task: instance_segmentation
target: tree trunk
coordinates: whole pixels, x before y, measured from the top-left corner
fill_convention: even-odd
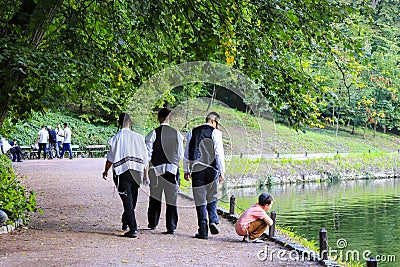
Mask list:
[[[339,125],[339,120],[340,116],[338,112],[338,117],[336,123],[336,134],[335,132],[337,138],[338,135]]]
[[[8,114],[9,107],[10,101],[8,95],[5,100],[5,102],[0,108],[1,112],[0,117],[0,130]]]
[[[215,97],[216,92],[215,85],[216,84],[214,84],[212,96],[209,103],[207,108],[206,111],[208,112],[210,109],[212,104]]]
[[[364,140],[366,138],[366,134],[367,124],[367,122],[364,127],[363,138]]]

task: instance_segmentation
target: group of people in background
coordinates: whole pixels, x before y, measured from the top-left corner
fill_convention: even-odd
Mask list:
[[[55,157],[59,158],[63,158],[66,151],[68,150],[69,154],[69,158],[72,159],[73,157],[71,146],[71,137],[72,133],[67,123],[63,124],[64,129],[62,129],[59,123],[54,130],[51,126],[42,126],[40,132],[39,130],[35,143],[39,146],[37,147],[38,159],[42,158],[41,157],[41,153],[43,150],[43,157],[45,160],[48,153],[49,159],[53,159]],[[55,155],[52,154],[55,149]]]
[[[162,203],[162,195],[165,194],[166,208],[166,230],[164,234],[174,235],[178,222],[177,198],[179,189],[180,181],[179,163],[183,158],[184,174],[184,180],[192,179],[192,190],[196,208],[198,229],[194,237],[200,239],[208,239],[209,232],[214,235],[219,233],[218,225],[219,221],[217,210],[217,190],[218,184],[224,182],[225,166],[222,132],[218,129],[220,122],[220,115],[213,111],[206,116],[205,123],[189,131],[186,137],[186,150],[183,146],[183,137],[180,132],[170,126],[170,109],[163,108],[158,111],[158,119],[160,126],[153,130],[145,137],[131,130],[132,120],[129,114],[121,113],[118,120],[120,131],[108,141],[110,149],[102,176],[107,180],[109,168],[113,167],[113,180],[123,204],[124,210],[122,216],[122,230],[130,229],[124,233],[125,237],[134,238],[138,236],[138,229],[135,214],[135,210],[138,197],[138,190],[141,183],[150,186],[150,194],[147,215],[149,229],[156,229],[159,223]],[[239,235],[245,236],[244,240],[253,241],[261,236],[267,226],[272,225],[272,221],[265,212],[271,208],[273,200],[272,196],[262,195],[257,204],[253,207],[239,220],[240,225],[237,229]]]
[[[43,158],[46,159],[47,158],[52,159],[55,157],[59,158],[63,158],[66,151],[70,152],[69,153],[69,158],[72,159],[73,158],[71,146],[71,137],[72,133],[67,123],[63,123],[63,129],[59,123],[54,130],[51,126],[42,126],[36,137],[35,144],[31,146],[35,150],[37,150],[37,156],[39,160],[43,151]],[[5,138],[1,138],[0,141],[1,152],[4,154],[9,152],[11,156],[13,162],[23,162],[22,157],[27,155],[18,143],[16,139],[9,142]],[[56,151],[54,156],[53,151]]]

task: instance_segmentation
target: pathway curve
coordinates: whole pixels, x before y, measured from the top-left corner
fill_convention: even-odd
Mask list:
[[[45,211],[43,215],[35,214],[28,228],[0,235],[0,266],[164,266],[316,266],[316,262],[302,261],[280,260],[275,256],[265,261],[258,260],[257,253],[268,245],[268,250],[277,252],[285,248],[271,242],[264,244],[247,244],[240,242],[241,238],[236,235],[231,222],[221,218],[220,229],[221,233],[206,240],[199,240],[192,237],[197,232],[195,207],[191,201],[179,198],[179,220],[177,234],[173,236],[160,234],[165,231],[164,208],[159,228],[155,230],[147,230],[146,214],[148,203],[148,188],[141,187],[136,211],[140,237],[133,239],[122,237],[120,218],[122,211],[122,205],[110,179],[106,181],[101,178],[105,159],[78,159],[71,160],[32,160],[14,165],[16,173],[28,177],[22,180],[28,190],[34,190],[37,194],[37,204]]]

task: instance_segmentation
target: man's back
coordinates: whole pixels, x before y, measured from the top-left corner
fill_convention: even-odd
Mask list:
[[[49,135],[47,130],[45,129],[41,129],[38,134],[39,136],[39,141],[37,142],[42,143],[47,143],[48,138],[48,134]]]
[[[190,162],[191,161],[202,163],[202,164],[215,167],[215,158],[214,145],[212,137],[213,132],[215,129],[211,126],[207,124],[202,125],[197,127],[192,130],[191,138],[189,144],[189,149],[188,154]]]
[[[49,133],[49,142],[52,143],[56,143],[57,141],[57,135],[55,131],[56,130],[50,130]]]
[[[168,125],[162,125],[154,130],[156,135],[155,140],[153,144],[153,149],[151,161],[154,166],[157,166],[162,164],[167,163],[173,164],[177,166],[179,165],[180,158],[178,148],[179,144],[178,139],[179,132],[175,129]]]

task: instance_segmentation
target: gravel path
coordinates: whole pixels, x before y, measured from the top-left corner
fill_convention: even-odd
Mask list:
[[[209,240],[199,240],[192,237],[197,232],[196,214],[193,202],[182,198],[179,199],[179,221],[176,236],[160,234],[165,230],[164,206],[159,227],[155,230],[147,230],[148,187],[141,187],[136,211],[140,237],[133,239],[122,237],[120,218],[122,211],[122,203],[115,191],[111,180],[104,181],[101,177],[105,159],[30,160],[14,164],[16,174],[28,177],[22,180],[27,189],[36,191],[38,206],[44,210],[44,215],[35,214],[28,228],[0,235],[0,266],[164,266],[317,266],[316,262],[304,261],[294,261],[287,258],[279,259],[275,254],[264,262],[256,256],[267,246],[269,252],[286,250],[280,246],[271,242],[264,244],[248,244],[241,242],[241,238],[236,235],[232,223],[221,218],[220,235],[210,236]]]

